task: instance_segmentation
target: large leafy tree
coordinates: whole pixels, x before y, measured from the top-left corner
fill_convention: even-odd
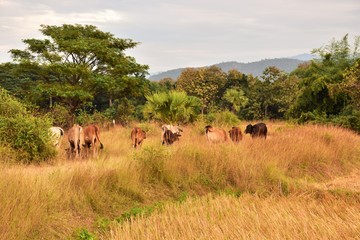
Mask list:
[[[344,76],[344,81],[337,87],[339,88],[334,88],[333,91],[342,91],[346,93],[350,96],[351,100],[351,104],[358,110],[360,110],[360,59],[357,59],[357,62],[350,68],[345,71]]]
[[[359,55],[358,51],[359,41],[355,41],[353,52],[348,42],[348,35],[346,35],[339,41],[333,40],[327,45],[312,51],[320,57],[320,59],[314,60],[309,64],[301,67],[294,71],[294,75],[300,79],[300,93],[290,113],[294,117],[299,117],[303,114],[311,113],[324,116],[327,118],[339,114],[345,106],[349,104],[349,97],[347,93],[343,91],[332,91],[332,89],[338,88],[344,80],[344,76],[343,74],[346,69],[352,66]]]
[[[288,74],[274,66],[272,66],[265,69],[262,76],[261,88],[259,96],[260,101],[263,111],[265,118],[276,118],[274,119],[284,118],[286,112],[294,102],[297,95],[298,83],[298,79],[293,76],[289,76]]]
[[[211,105],[215,105],[221,98],[225,90],[226,79],[226,75],[220,68],[215,66],[210,67],[195,69],[187,69],[182,72],[177,81],[177,90],[184,91],[188,94],[196,97],[200,99],[202,103],[202,112],[210,109]]]
[[[122,39],[114,37],[111,33],[101,31],[97,27],[90,25],[69,25],[65,24],[60,26],[41,25],[40,31],[46,38],[42,40],[40,39],[26,39],[22,41],[27,45],[25,50],[14,49],[10,50],[13,58],[16,61],[22,66],[33,69],[38,68],[37,87],[34,91],[38,92],[38,102],[44,102],[45,97],[48,101],[50,105],[55,101],[65,104],[74,110],[80,107],[84,104],[95,99],[100,100],[97,95],[100,84],[102,97],[106,96],[108,103],[111,105],[113,98],[119,97],[119,92],[124,92],[125,86],[118,87],[124,82],[129,82],[133,79],[138,82],[144,82],[148,67],[137,63],[133,57],[125,55],[126,50],[137,46],[139,44],[129,39]]]

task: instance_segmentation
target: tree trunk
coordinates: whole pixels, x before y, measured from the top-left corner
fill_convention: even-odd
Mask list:
[[[50,94],[49,101],[49,107],[52,108],[53,106],[53,100],[51,95]]]

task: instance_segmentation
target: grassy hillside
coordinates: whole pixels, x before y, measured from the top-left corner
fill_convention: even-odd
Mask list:
[[[147,217],[140,217],[135,220],[113,226],[107,239],[355,239],[359,237],[360,206],[359,202],[336,198],[328,195],[325,199],[316,199],[312,196],[291,196],[286,198],[274,196],[265,198],[248,194],[244,194],[238,198],[226,195],[215,196],[211,195],[205,197],[189,200],[182,204],[171,204]]]
[[[296,126],[283,123],[268,123],[269,135],[268,140],[253,140],[247,134],[240,144],[210,144],[206,142],[202,124],[185,127],[181,140],[170,147],[160,146],[160,127],[154,124],[140,124],[148,133],[141,150],[135,152],[131,147],[130,128],[113,128],[100,134],[105,147],[98,159],[67,160],[63,152],[51,163],[39,165],[1,165],[0,198],[0,239],[78,239],[93,235],[101,239],[141,239],[141,234],[148,234],[143,225],[155,221],[161,229],[154,229],[154,234],[147,239],[156,239],[163,234],[171,239],[177,236],[163,229],[174,229],[173,233],[189,238],[217,238],[221,232],[232,239],[232,225],[238,224],[243,231],[236,232],[236,237],[265,238],[270,231],[285,237],[297,233],[298,238],[336,236],[352,237],[355,230],[360,230],[359,211],[360,198],[358,185],[360,168],[360,137],[350,131],[334,127],[314,126]],[[213,229],[217,219],[222,223]],[[302,223],[303,219],[308,219],[309,223]],[[62,149],[67,144],[64,138]],[[185,236],[188,229],[194,229]],[[164,222],[159,222],[159,218],[164,218]],[[325,234],[325,228],[331,229]],[[189,219],[185,226],[184,219]]]

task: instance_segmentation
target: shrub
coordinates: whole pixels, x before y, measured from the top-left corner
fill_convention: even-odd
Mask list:
[[[72,127],[73,123],[73,118],[71,114],[67,108],[61,105],[55,104],[48,113],[48,116],[52,118],[53,120],[53,125],[56,126],[60,126],[64,128],[68,128]]]
[[[55,150],[50,143],[50,138],[48,130],[51,125],[51,120],[43,116],[41,119],[33,116],[27,112],[25,107],[14,98],[9,95],[5,90],[1,90],[0,95],[0,114],[0,141],[3,149],[8,148],[15,154],[14,158],[18,161],[26,163],[43,161],[53,157],[55,154]],[[3,161],[7,161],[8,159],[1,158]]]
[[[218,126],[225,126],[223,125],[230,126],[234,126],[239,124],[240,122],[240,121],[237,116],[233,113],[227,110],[225,110],[225,111],[213,113],[208,113],[210,114],[206,115],[205,119],[208,124],[212,124]]]
[[[76,238],[78,240],[94,240],[97,238],[86,229],[81,229],[79,230],[78,230]]]

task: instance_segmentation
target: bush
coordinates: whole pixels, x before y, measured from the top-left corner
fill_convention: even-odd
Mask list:
[[[0,114],[0,140],[3,150],[7,148],[9,149],[5,152],[11,152],[15,153],[15,160],[26,163],[43,161],[55,156],[55,149],[50,143],[50,136],[48,130],[51,125],[51,120],[43,116],[41,119],[33,116],[27,112],[25,107],[14,98],[9,95],[5,90],[1,90],[0,95]],[[3,162],[9,160],[2,158]]]
[[[348,107],[339,115],[333,118],[332,121],[334,123],[339,126],[351,129],[357,132],[358,133],[360,133],[360,111],[355,110],[350,107]]]
[[[73,123],[73,118],[71,114],[67,108],[61,105],[56,104],[55,106],[51,108],[52,109],[48,112],[48,116],[52,118],[53,120],[53,125],[55,126],[59,126],[64,128],[68,128],[72,127]]]
[[[239,124],[240,122],[240,121],[237,116],[233,113],[227,110],[225,111],[213,113],[210,113],[206,115],[205,120],[207,124],[212,124],[216,126],[235,126]]]
[[[310,123],[325,123],[327,122],[327,118],[326,113],[322,112],[323,113],[320,113],[316,111],[312,112],[307,112],[301,113],[301,115],[299,119],[298,118],[298,122],[299,124]]]

